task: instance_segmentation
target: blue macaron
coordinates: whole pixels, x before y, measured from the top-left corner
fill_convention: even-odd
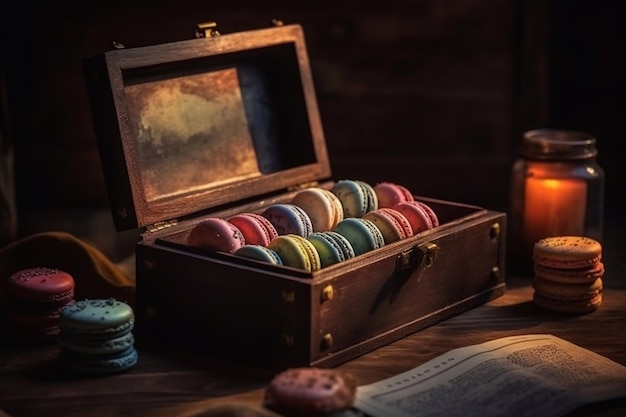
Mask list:
[[[58,342],[61,348],[59,359],[65,366],[78,372],[102,375],[121,372],[127,370],[136,364],[138,359],[138,354],[134,346],[134,338],[132,334],[135,316],[131,307],[126,303],[113,299],[90,299],[79,301],[63,309],[60,314],[59,323],[60,332]]]
[[[279,235],[294,234],[305,238],[313,232],[312,222],[308,214],[301,208],[294,204],[286,203],[284,204],[275,204],[266,208],[262,214],[262,216],[268,219],[272,224]]]
[[[350,243],[354,251],[356,256],[360,255],[373,250],[383,247],[385,245],[383,236],[379,229],[370,220],[359,218],[347,218],[340,222],[333,230],[346,238]]]
[[[331,231],[326,232],[316,232],[311,234],[307,238],[317,250],[320,258],[322,268],[345,261],[346,260],[355,256],[354,252],[349,241],[339,234]]]
[[[284,265],[280,257],[276,251],[260,245],[246,245],[234,252],[234,255],[241,256],[246,258],[277,265]]]
[[[336,182],[331,189],[331,192],[336,195],[342,204],[344,212],[344,218],[357,217],[361,217],[367,212],[378,209],[378,199],[373,187],[364,181],[343,179]]]

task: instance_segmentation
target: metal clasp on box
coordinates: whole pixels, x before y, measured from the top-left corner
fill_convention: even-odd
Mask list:
[[[437,244],[431,242],[427,242],[400,253],[396,260],[396,271],[403,271],[415,269],[419,267],[428,268],[432,266],[434,262],[438,248]]]
[[[208,38],[213,37],[220,36],[220,32],[216,30],[217,23],[212,21],[211,22],[207,22],[196,24],[194,30],[194,34],[195,38]]]

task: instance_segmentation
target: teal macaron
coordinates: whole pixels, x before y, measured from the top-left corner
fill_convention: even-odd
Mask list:
[[[360,255],[373,250],[383,247],[385,243],[384,238],[381,232],[374,223],[366,219],[360,218],[346,218],[337,225],[333,230],[346,238],[351,244],[356,256]]]
[[[357,217],[361,217],[368,212],[378,208],[378,203],[377,196],[373,188],[367,183],[363,181],[343,179],[336,182],[331,188],[331,192],[336,195],[342,204],[344,212],[344,218]]]
[[[78,301],[62,310],[60,318],[60,330],[66,334],[103,337],[115,337],[124,334],[132,329],[134,325],[134,313],[131,307],[124,302],[113,299],[90,299]]]
[[[126,303],[113,299],[89,299],[78,301],[62,310],[60,314],[59,323],[60,332],[58,342],[61,349],[59,356],[60,361],[68,368],[78,372],[98,375],[122,372],[134,366],[138,360],[138,354],[134,346],[135,339],[132,333],[135,317],[132,308]]]
[[[78,352],[67,349],[60,350],[59,361],[67,367],[81,374],[94,375],[108,375],[120,373],[130,369],[137,364],[139,355],[133,345],[128,348],[112,354],[95,354]]]
[[[245,245],[233,253],[235,255],[268,263],[278,265],[284,265],[280,257],[277,252],[264,246],[260,245]]]
[[[320,258],[322,268],[345,261],[346,260],[355,256],[354,251],[349,241],[341,235],[335,232],[330,231],[326,232],[317,232],[310,235],[307,238],[317,250]]]

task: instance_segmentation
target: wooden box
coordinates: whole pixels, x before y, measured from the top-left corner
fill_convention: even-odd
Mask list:
[[[137,333],[160,338],[172,331],[179,339],[244,360],[278,368],[308,365],[331,367],[504,294],[506,214],[475,206],[414,196],[428,203],[439,215],[440,226],[310,274],[293,268],[260,263],[224,253],[204,253],[185,244],[187,234],[200,219],[209,216],[226,217],[242,211],[260,212],[271,203],[288,202],[299,189],[315,185],[329,188],[333,182],[302,29],[299,25],[280,25],[274,27],[145,47],[113,50],[85,61],[85,75],[115,223],[118,230],[146,228],[136,248],[137,270]]]

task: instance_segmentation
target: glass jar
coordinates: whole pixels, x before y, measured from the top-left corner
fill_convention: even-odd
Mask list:
[[[587,236],[601,241],[603,230],[604,198],[604,172],[596,161],[596,139],[589,134],[569,130],[547,129],[530,130],[524,134],[520,155],[512,167],[509,224],[509,257],[514,263],[528,267],[532,264],[532,250],[534,243],[544,237],[570,235]]]

